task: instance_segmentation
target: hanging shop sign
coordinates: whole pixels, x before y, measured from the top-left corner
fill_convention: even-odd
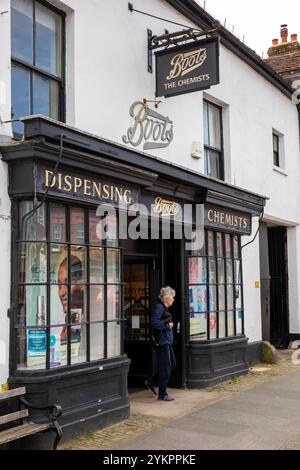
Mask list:
[[[205,205],[205,226],[210,228],[214,228],[242,235],[251,235],[252,231],[252,220],[251,215],[234,211],[228,209]]]
[[[156,96],[172,97],[178,95],[207,89],[219,83],[219,41],[217,37],[199,41],[190,44],[176,47],[163,51],[156,52]]]
[[[123,135],[122,139],[125,144],[130,144],[135,147],[137,147],[143,144],[143,149],[146,150],[161,148],[165,148],[169,146],[173,139],[173,122],[170,118],[159,113],[154,110],[150,109],[148,105],[140,101],[136,101],[130,106],[129,113],[134,122],[128,129],[126,135]]]

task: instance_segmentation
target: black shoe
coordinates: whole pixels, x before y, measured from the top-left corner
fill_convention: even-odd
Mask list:
[[[146,380],[144,383],[145,386],[155,395],[157,395],[157,393],[153,385],[151,384]]]

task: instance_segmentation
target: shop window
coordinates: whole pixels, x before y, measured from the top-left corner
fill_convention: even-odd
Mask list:
[[[32,202],[20,202],[19,207],[19,239],[17,243],[18,265],[17,311],[15,319],[15,325],[17,349],[17,361],[16,368],[20,370],[43,370],[75,365],[103,359],[121,356],[122,311],[121,307],[122,291],[120,262],[121,258],[117,240],[99,240],[96,231],[100,218],[96,216],[96,211],[51,203],[46,203],[36,211],[30,214],[33,208]]]
[[[63,56],[64,14],[50,5],[46,6],[37,0],[11,0],[11,37],[12,59],[12,119],[16,119],[33,114],[40,114],[62,121],[64,116],[62,107],[64,83]],[[19,122],[13,122],[13,132],[23,134],[23,125]]]
[[[223,180],[224,179],[223,160],[222,131],[222,109],[219,107],[205,100],[203,106],[204,114],[203,118],[204,126],[204,146],[205,168],[205,174],[208,176]]]
[[[244,334],[244,320],[241,253],[240,237],[233,235],[210,231],[206,231],[204,246],[200,253],[189,253],[187,259],[188,267],[188,315],[191,341],[205,341],[237,336]]]

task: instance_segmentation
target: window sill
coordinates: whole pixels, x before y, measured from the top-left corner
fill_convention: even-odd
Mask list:
[[[273,171],[278,173],[282,175],[287,177],[288,175],[288,173],[284,170],[279,167],[278,167],[274,165],[273,167]]]

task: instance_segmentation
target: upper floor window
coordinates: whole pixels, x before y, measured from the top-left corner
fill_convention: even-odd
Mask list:
[[[285,150],[284,139],[284,135],[277,131],[273,129],[272,137],[273,145],[273,162],[274,170],[279,170],[284,172],[286,163],[285,162]]]
[[[273,162],[275,166],[280,167],[280,160],[279,143],[279,136],[274,133],[273,134]]]
[[[224,179],[223,160],[222,135],[222,109],[219,107],[207,101],[204,101],[204,139],[205,161],[205,175],[220,179]]]
[[[63,91],[64,87],[63,48],[64,14],[50,6],[48,7],[36,0],[11,0],[11,37],[12,59],[12,119],[33,114],[41,114],[59,120],[63,120]],[[13,127],[14,132],[23,133],[22,123],[14,122]]]

